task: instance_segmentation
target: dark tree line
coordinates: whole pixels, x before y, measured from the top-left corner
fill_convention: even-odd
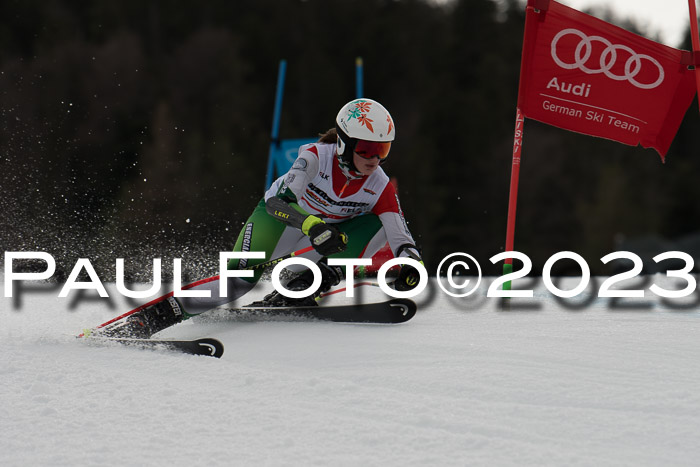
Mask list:
[[[365,94],[385,104],[397,123],[397,139],[385,169],[397,178],[404,211],[432,271],[443,256],[456,251],[471,252],[486,266],[489,257],[503,249],[524,12],[518,0],[463,0],[439,4],[418,0],[283,0],[208,0],[204,2],[11,0],[0,3],[0,139],[3,220],[0,237],[4,250],[39,250],[51,252],[69,269],[78,257],[89,257],[106,278],[113,272],[113,258],[128,257],[133,271],[150,267],[151,257],[183,257],[195,276],[216,270],[218,250],[230,250],[243,222],[262,194],[279,59],[289,60],[281,130],[282,139],[312,136],[331,127],[339,106],[354,97],[354,57],[362,56],[365,64]],[[679,239],[697,232],[696,178],[700,171],[695,142],[698,123],[697,105],[693,104],[663,166],[655,152],[569,133],[530,121],[526,122],[515,247],[531,256],[537,269],[554,252],[565,249],[583,254],[596,272],[598,259],[628,239],[650,236]]]

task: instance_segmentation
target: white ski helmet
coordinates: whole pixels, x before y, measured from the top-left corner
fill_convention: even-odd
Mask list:
[[[353,163],[353,153],[358,140],[386,143],[392,142],[395,137],[395,129],[392,117],[389,113],[380,103],[368,98],[361,98],[349,102],[342,107],[336,118],[336,130],[338,135],[337,144],[337,154],[340,163],[353,171],[357,171]],[[379,159],[383,162],[384,158]]]

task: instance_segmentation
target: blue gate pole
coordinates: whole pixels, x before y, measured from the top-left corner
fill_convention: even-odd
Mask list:
[[[286,61],[284,59],[280,61],[278,74],[277,85],[273,118],[271,140],[267,169],[265,185],[265,191],[269,188],[272,182],[274,167],[274,154],[280,143],[279,136],[279,130],[285,78],[286,70]]]
[[[356,68],[356,98],[360,98],[364,97],[363,82],[363,61],[362,57],[357,57],[355,62]]]

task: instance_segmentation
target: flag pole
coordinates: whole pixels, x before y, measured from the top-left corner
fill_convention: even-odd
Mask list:
[[[511,174],[506,236],[505,251],[509,252],[514,251],[514,240],[517,200],[523,137],[524,116],[521,110],[521,98],[526,77],[526,64],[529,63],[533,48],[528,48],[528,35],[537,30],[537,14],[546,11],[549,7],[549,0],[528,0],[526,8],[526,15],[519,83],[518,102],[516,109],[514,140],[511,169]],[[511,273],[513,269],[513,258],[506,258],[503,267],[503,275]],[[511,290],[511,282],[507,281],[503,283],[503,290]],[[504,300],[503,307],[508,307],[509,303]]]
[[[271,139],[265,183],[265,191],[272,185],[274,170],[274,157],[275,151],[280,147],[279,130],[283,97],[287,61],[282,59],[279,64],[275,102],[274,106]]]
[[[518,105],[516,112],[514,140],[511,171],[508,213],[505,252],[514,251],[514,237],[518,190],[519,176],[521,158],[524,117]],[[512,258],[506,258],[503,267],[503,271],[504,275],[511,273],[513,269],[512,262]],[[503,283],[503,290],[511,290],[511,285],[510,280]]]
[[[364,97],[363,76],[363,61],[362,57],[356,57],[355,65],[356,73],[356,98],[360,98]]]
[[[688,0],[689,8],[691,37],[693,53],[693,62],[695,70],[696,80],[696,84],[698,91],[698,103],[700,109],[700,66],[698,66],[698,59],[700,56],[700,39],[698,31],[698,21],[696,9],[695,0]]]

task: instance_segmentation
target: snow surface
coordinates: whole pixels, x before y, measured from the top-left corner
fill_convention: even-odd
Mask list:
[[[533,299],[516,299],[519,306],[502,312],[496,299],[486,298],[486,282],[475,297],[454,300],[434,287],[415,318],[402,325],[354,325],[319,322],[230,320],[221,309],[162,332],[160,337],[217,337],[227,346],[222,359],[120,347],[95,347],[72,337],[83,328],[96,325],[134,307],[110,285],[111,300],[89,298],[92,292],[58,299],[59,287],[30,285],[17,297],[0,299],[0,466],[51,465],[332,465],[336,466],[473,465],[700,465],[700,307],[670,310],[647,291],[647,299],[625,299],[625,305],[611,310],[609,300],[594,299],[579,309],[564,306],[539,286]],[[380,299],[377,288],[365,287],[365,299]]]

